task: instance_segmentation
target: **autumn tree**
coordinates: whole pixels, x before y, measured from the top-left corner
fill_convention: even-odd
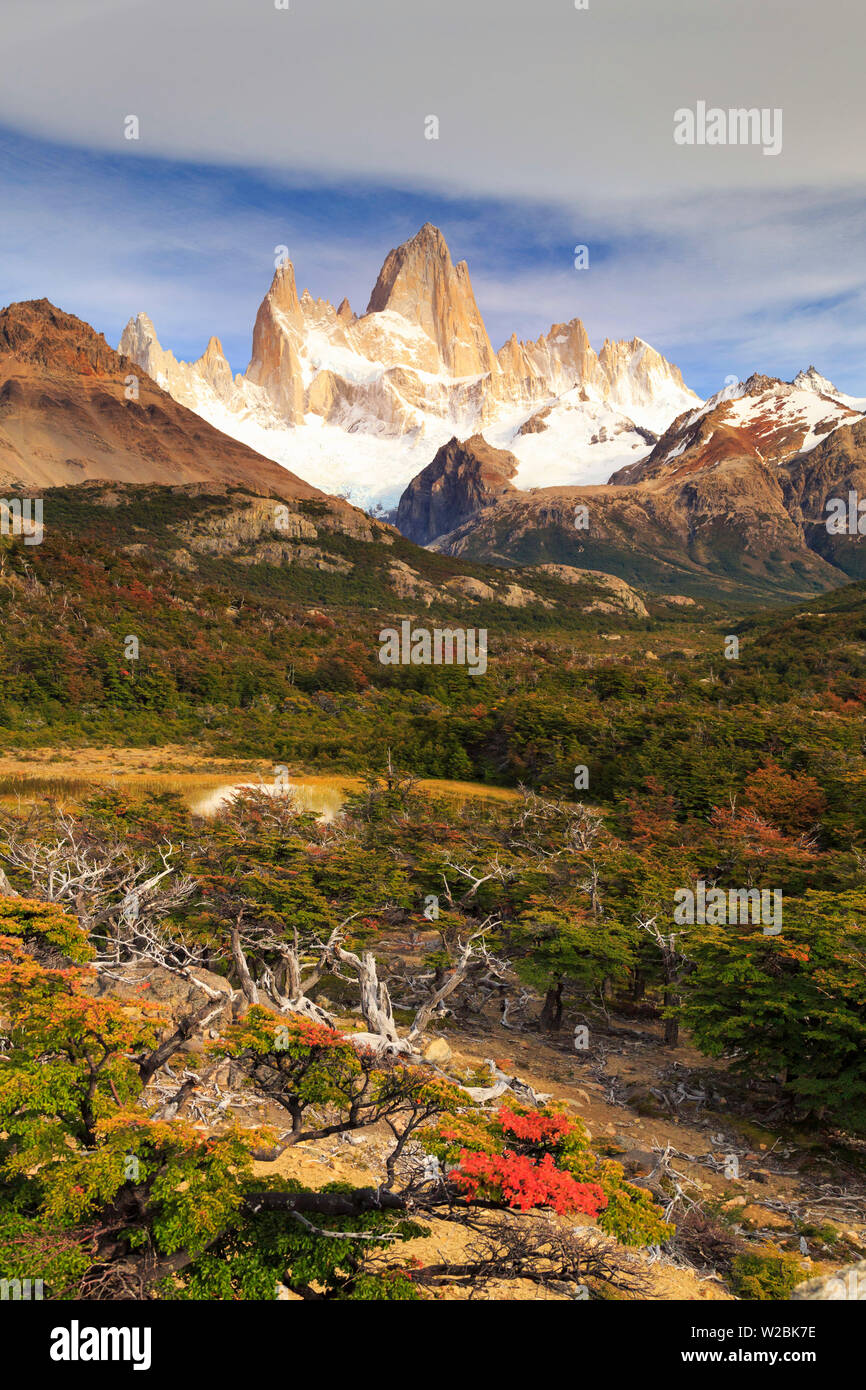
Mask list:
[[[319,1023],[254,1007],[208,1046],[212,1057],[231,1065],[251,1100],[285,1113],[288,1127],[194,1129],[182,1118],[165,1119],[149,1088],[156,1060],[167,1060],[178,1040],[154,1010],[95,996],[91,966],[42,964],[22,943],[87,952],[73,922],[58,920],[57,909],[21,906],[22,922],[0,939],[0,1014],[3,1030],[0,1075],[0,1270],[5,1278],[42,1278],[51,1298],[274,1298],[282,1287],[310,1299],[400,1299],[416,1297],[444,1281],[443,1271],[402,1266],[395,1247],[427,1230],[423,1220],[434,1216],[475,1230],[481,1246],[454,1271],[456,1284],[476,1270],[481,1278],[530,1278],[565,1292],[585,1277],[589,1288],[612,1284],[629,1293],[641,1285],[634,1267],[574,1233],[532,1241],[515,1229],[512,1216],[531,1208],[600,1213],[621,1203],[635,1215],[646,1194],[624,1192],[621,1168],[596,1162],[570,1122],[528,1113],[499,1121],[506,1147],[494,1168],[479,1167],[472,1142],[455,1166],[417,1164],[409,1144],[440,1124],[431,1146],[447,1140],[440,1120],[460,1125],[477,1107],[461,1087],[397,1058],[382,1058]],[[302,1140],[373,1127],[386,1127],[392,1138],[383,1180],[366,1188],[333,1183],[318,1191],[291,1179],[253,1173],[253,1156],[268,1158]],[[622,1237],[649,1240],[661,1229],[650,1203],[637,1225],[627,1219]],[[4,912],[7,929],[14,924],[15,901]]]

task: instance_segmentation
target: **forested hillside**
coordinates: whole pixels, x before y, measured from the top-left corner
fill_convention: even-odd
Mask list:
[[[863,1255],[866,1007],[863,702],[866,698],[866,589],[857,583],[796,608],[754,611],[638,594],[620,582],[574,571],[485,569],[419,550],[387,529],[361,538],[325,526],[316,499],[294,503],[288,533],[275,534],[270,502],[241,493],[89,487],[47,493],[44,543],[5,537],[0,554],[0,722],[4,747],[30,758],[65,755],[77,776],[48,799],[20,772],[0,783],[0,1006],[7,1038],[0,1063],[0,1267],[7,1278],[41,1279],[52,1298],[411,1299],[438,1297],[785,1298],[799,1281]],[[362,778],[334,820],[303,813],[274,776],[204,820],[177,794],[88,777],[88,749],[182,748],[189,761],[226,758],[299,775],[335,768]],[[488,629],[486,670],[379,662],[380,629],[402,621]],[[478,782],[460,801],[420,789],[422,775]],[[509,801],[483,800],[484,785],[515,791]]]

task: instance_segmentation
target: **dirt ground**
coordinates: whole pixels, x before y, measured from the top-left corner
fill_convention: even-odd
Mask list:
[[[833,1224],[847,1253],[866,1249],[866,1155],[844,1152],[813,1135],[776,1131],[758,1124],[742,1085],[730,1079],[724,1063],[711,1062],[683,1041],[674,1051],[662,1046],[658,1021],[651,1017],[623,1017],[613,1011],[608,1024],[593,1025],[588,1050],[576,1052],[569,1027],[552,1034],[538,1032],[529,1016],[527,1028],[503,1028],[497,1015],[479,1015],[470,1023],[445,1020],[438,1031],[452,1049],[445,1071],[457,1080],[483,1069],[487,1060],[565,1105],[586,1124],[594,1142],[625,1163],[628,1176],[639,1176],[640,1169],[629,1168],[629,1156],[656,1157],[670,1147],[670,1161],[691,1200],[720,1201],[735,1209],[739,1228],[801,1255],[805,1278],[833,1271],[842,1261],[829,1253],[824,1242],[807,1237],[803,1253],[796,1223]],[[233,774],[269,776],[271,767],[201,755],[186,747],[41,749],[0,757],[0,778],[50,779],[172,787],[198,790],[223,783]],[[381,1180],[387,1136],[372,1129],[355,1135],[296,1146],[259,1171],[290,1175],[316,1186],[339,1178],[359,1185]],[[732,1297],[721,1282],[677,1265],[665,1255],[654,1260],[640,1252],[653,1300],[718,1300]],[[425,1262],[458,1261],[473,1236],[451,1224],[433,1220],[429,1237],[399,1247],[399,1260],[416,1254]],[[533,1287],[511,1285],[487,1291],[486,1298],[535,1298],[552,1296]],[[724,1176],[730,1154],[737,1156],[737,1176]],[[357,1016],[340,1021],[347,1031],[358,1026]],[[451,784],[456,791],[478,792],[467,784]],[[467,1293],[450,1291],[437,1297],[464,1298]],[[688,1097],[703,1089],[705,1100],[696,1103]]]
[[[658,1084],[660,1061],[668,1058],[645,1019],[632,1027],[616,1018],[617,1033],[633,1033],[634,1041],[618,1035],[614,1044],[581,1054],[568,1050],[570,1036],[519,1033],[488,1020],[479,1023],[477,1034],[453,1028],[442,1031],[453,1052],[444,1070],[456,1078],[483,1067],[487,1058],[554,1100],[566,1104],[586,1125],[594,1141],[609,1141],[617,1149],[647,1153],[670,1146],[680,1154],[721,1159],[730,1152],[738,1154],[740,1177],[732,1180],[702,1164],[675,1156],[672,1166],[690,1181],[686,1189],[693,1200],[719,1199],[741,1206],[740,1227],[795,1251],[794,1217],[772,1204],[788,1205],[817,1222],[830,1221],[854,1243],[866,1245],[863,1204],[855,1221],[847,1209],[814,1202],[829,1179],[849,1188],[850,1177],[827,1164],[806,1176],[796,1168],[804,1156],[791,1141],[717,1111],[692,1117],[672,1115],[642,1115],[630,1106],[611,1102],[610,1091]],[[316,1186],[336,1179],[363,1185],[380,1180],[387,1141],[374,1129],[353,1135],[349,1144],[341,1137],[289,1149],[275,1164],[259,1164],[259,1171],[293,1176]],[[733,1296],[721,1281],[678,1266],[664,1255],[655,1260],[640,1250],[634,1254],[648,1280],[648,1300],[730,1300]],[[398,1262],[414,1255],[426,1262],[459,1262],[473,1235],[446,1222],[432,1221],[430,1236],[399,1246]],[[481,1298],[517,1300],[558,1297],[528,1284],[491,1286]],[[684,1072],[708,1070],[708,1061],[685,1043],[670,1056]],[[814,1254],[801,1255],[805,1278],[831,1272],[840,1263]],[[449,1300],[469,1297],[466,1291],[449,1290],[435,1295]],[[580,1225],[594,1225],[589,1218],[579,1218]]]

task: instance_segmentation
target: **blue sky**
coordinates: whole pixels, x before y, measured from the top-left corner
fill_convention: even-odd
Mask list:
[[[385,254],[429,220],[442,228],[455,260],[466,258],[482,313],[496,348],[512,333],[533,338],[555,322],[581,316],[597,348],[605,337],[644,337],[680,366],[688,383],[703,396],[719,388],[726,376],[759,370],[788,377],[813,360],[840,387],[862,395],[866,387],[864,199],[849,193],[825,200],[820,220],[808,194],[749,195],[701,199],[701,206],[640,203],[600,210],[588,199],[585,212],[547,203],[458,196],[363,181],[315,181],[286,173],[149,157],[132,148],[117,154],[71,148],[0,128],[0,296],[3,302],[44,296],[90,322],[115,346],[127,318],[143,309],[153,319],[162,343],[186,360],[198,356],[212,333],[220,337],[234,371],[246,368],[255,313],[272,276],[275,246],[288,244],[300,287],[338,303],[345,293],[357,313],[363,311]],[[590,246],[590,268],[573,269],[573,247],[579,242]]]
[[[465,258],[494,346],[511,336],[534,337],[556,322],[580,315],[593,342],[640,335],[680,366],[687,382],[703,396],[755,370],[789,378],[811,362],[852,394],[866,395],[866,200],[860,174],[866,134],[861,68],[866,12],[852,0],[729,0],[721,7],[681,0],[595,0],[579,15],[567,0],[438,0],[435,6],[404,0],[296,0],[280,13],[264,0],[3,0],[4,79],[0,94],[0,301],[44,296],[93,323],[115,345],[129,315],[145,310],[164,344],[184,359],[199,355],[211,334],[219,335],[235,371],[246,367],[255,312],[271,278],[275,245],[288,244],[300,286],[362,312],[385,254],[429,220],[442,228],[455,260]],[[784,147],[778,158],[763,158],[760,149],[678,149],[672,138],[673,112],[703,100],[784,109]],[[128,111],[141,118],[141,141],[122,139]],[[590,246],[590,270],[573,270],[573,246]],[[429,112],[441,118],[440,141],[423,139]]]

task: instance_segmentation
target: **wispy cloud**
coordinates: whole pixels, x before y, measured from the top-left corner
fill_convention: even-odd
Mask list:
[[[567,0],[451,0],[408,6],[401,0],[292,0],[288,10],[235,0],[7,0],[3,8],[4,64],[0,119],[30,133],[135,157],[147,155],[292,171],[336,181],[354,178],[456,194],[567,203],[591,189],[617,195],[662,188],[673,195],[688,189],[834,187],[860,168],[864,130],[861,71],[866,12],[847,0],[726,0],[726,4],[695,4],[695,0],[595,0],[582,12]],[[784,149],[776,160],[748,148],[681,148],[672,139],[673,112],[701,98],[712,104],[784,109]],[[124,150],[122,123],[126,113],[140,116],[141,142]],[[430,112],[440,118],[440,140],[424,140],[424,118]]]
[[[127,318],[143,308],[152,316],[163,343],[187,359],[199,355],[212,332],[220,336],[235,370],[246,367],[255,312],[272,275],[275,246],[288,244],[300,285],[336,302],[345,295],[361,313],[386,253],[429,219],[442,226],[455,258],[467,258],[480,308],[496,347],[509,336],[536,337],[554,322],[580,316],[596,346],[605,337],[644,337],[679,364],[691,386],[708,395],[730,374],[743,375],[757,369],[790,376],[810,360],[856,395],[866,387],[866,221],[863,194],[849,190],[785,189],[762,195],[732,191],[664,197],[647,190],[614,197],[591,191],[572,201],[540,202],[433,194],[355,181],[309,182],[290,174],[71,150],[6,132],[0,139],[0,297],[4,300],[46,296],[90,321],[115,344]],[[590,246],[590,270],[575,271],[572,252],[578,242]]]

